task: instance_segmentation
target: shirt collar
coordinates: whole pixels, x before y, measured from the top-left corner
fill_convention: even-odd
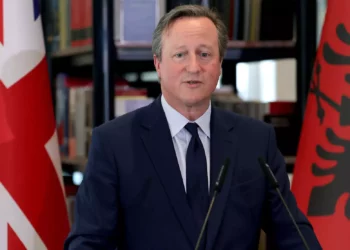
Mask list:
[[[168,104],[163,95],[161,97],[161,102],[168,122],[172,137],[176,136],[176,134],[182,130],[186,124],[190,122],[188,119],[181,114]],[[210,103],[208,108],[204,114],[195,121],[201,129],[206,135],[206,136],[210,138],[210,129],[211,107],[211,103]]]

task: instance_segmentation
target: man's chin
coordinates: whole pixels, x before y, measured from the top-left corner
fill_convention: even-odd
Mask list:
[[[185,100],[184,99],[184,103],[187,107],[191,107],[202,106],[210,102],[209,101],[207,98],[190,98]]]

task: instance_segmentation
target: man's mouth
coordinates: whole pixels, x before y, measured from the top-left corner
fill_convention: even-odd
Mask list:
[[[191,84],[197,84],[201,83],[201,81],[193,80],[189,80],[191,81],[186,81],[186,83]]]

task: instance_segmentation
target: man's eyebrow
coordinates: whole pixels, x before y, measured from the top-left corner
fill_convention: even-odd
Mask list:
[[[212,46],[205,44],[200,44],[198,47],[212,48]],[[184,45],[178,45],[180,46],[176,46],[175,49],[183,49],[187,47]]]
[[[199,47],[212,48],[212,46],[205,44],[200,44]]]

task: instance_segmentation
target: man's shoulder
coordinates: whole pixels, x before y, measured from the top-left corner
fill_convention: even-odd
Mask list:
[[[249,131],[253,131],[257,130],[262,131],[268,131],[271,127],[271,125],[261,120],[244,115],[240,114],[220,108],[215,108],[218,114],[224,121],[228,126],[233,127],[236,129],[244,130]]]
[[[276,143],[275,138],[275,133],[272,125],[265,122],[261,120],[244,115],[238,114],[231,111],[220,110],[219,112],[221,118],[226,125],[228,129],[230,134],[234,137],[239,145],[241,152],[245,151],[250,153],[255,152],[261,152],[258,154],[263,154],[263,152],[266,152],[267,148]]]

